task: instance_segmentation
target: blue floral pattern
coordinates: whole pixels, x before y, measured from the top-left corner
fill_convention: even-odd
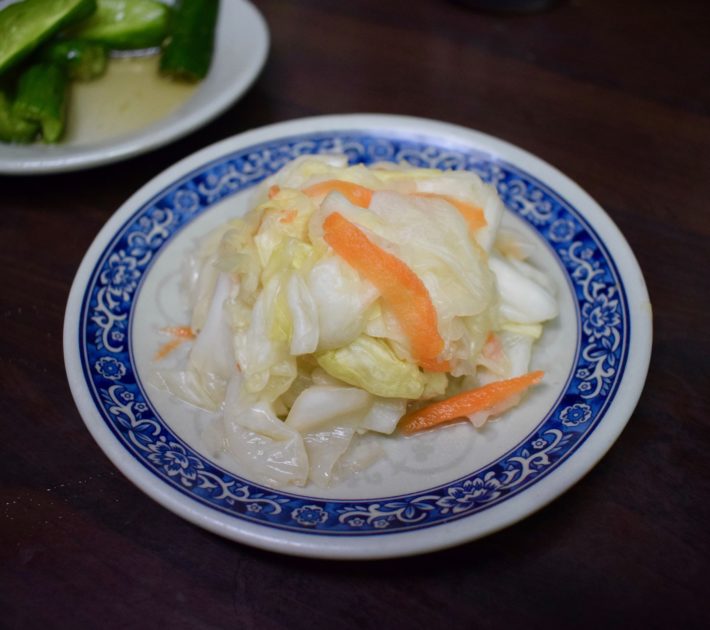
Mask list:
[[[601,293],[596,295],[593,301],[585,303],[582,309],[584,332],[595,340],[599,340],[610,337],[618,325],[620,317],[618,300],[609,298],[606,294]]]
[[[315,527],[326,522],[328,518],[328,513],[321,507],[317,505],[304,505],[293,510],[291,516],[294,521],[306,527]]]
[[[587,403],[576,403],[568,407],[567,407],[560,412],[560,417],[562,424],[568,427],[576,426],[588,421],[592,415],[592,409]]]
[[[111,380],[118,380],[126,374],[126,368],[122,362],[110,356],[103,356],[96,361],[94,365],[95,371],[106,379]]]
[[[101,281],[108,286],[108,290],[110,294],[118,299],[125,301],[130,300],[131,295],[136,288],[141,274],[137,268],[137,262],[134,256],[127,255],[125,251],[120,250],[110,256],[106,267],[102,272],[101,277]]]
[[[574,221],[567,219],[558,219],[551,224],[549,231],[549,239],[557,243],[568,242],[574,238],[576,226]]]
[[[202,462],[197,458],[189,454],[183,446],[176,442],[169,442],[163,435],[158,441],[147,445],[151,452],[148,456],[148,459],[163,469],[169,477],[177,477],[184,486],[190,486],[194,484],[198,477],[198,471],[204,468]]]
[[[628,304],[618,272],[603,243],[576,209],[548,187],[514,166],[464,146],[439,145],[438,141],[362,132],[319,132],[244,148],[196,170],[154,196],[120,228],[99,259],[85,292],[79,331],[85,378],[99,413],[129,454],[169,485],[201,503],[238,518],[285,530],[343,536],[378,535],[436,525],[477,513],[499,504],[544,477],[581,445],[602,420],[615,394],[624,370],[629,341]],[[301,154],[344,152],[353,164],[405,160],[417,166],[474,171],[497,188],[506,206],[534,228],[556,255],[572,287],[581,318],[578,334],[579,351],[564,391],[539,427],[513,449],[482,469],[443,486],[398,497],[352,501],[320,499],[277,492],[226,472],[182,442],[156,413],[141,386],[131,358],[130,322],[141,281],[158,253],[186,225],[226,197],[250,188]]]
[[[485,503],[497,498],[500,496],[501,481],[495,477],[495,473],[491,471],[487,473],[482,477],[478,477],[472,480],[467,480],[459,486],[450,487],[447,491],[448,495],[438,502],[442,509],[442,513],[447,513],[450,511],[457,513],[465,510],[472,504],[477,501],[481,503]]]

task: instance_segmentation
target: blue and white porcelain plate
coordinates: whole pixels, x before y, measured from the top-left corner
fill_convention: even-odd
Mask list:
[[[540,159],[490,136],[444,123],[396,116],[352,115],[311,118],[270,126],[220,142],[180,162],[144,186],[118,210],[97,237],[79,268],[67,305],[64,339],[67,374],[79,411],[98,444],[124,474],[158,502],[197,525],[242,543],[291,554],[331,558],[384,558],[432,551],[475,539],[520,520],[561,494],[593,467],[617,438],[633,411],[643,387],[651,351],[651,308],[641,271],[626,241],[604,211],[577,185]],[[496,186],[508,210],[504,223],[526,233],[535,246],[533,262],[547,272],[557,285],[561,314],[548,326],[534,353],[533,368],[546,370],[545,381],[518,407],[478,432],[466,424],[407,438],[393,436],[380,439],[383,455],[376,464],[324,490],[313,486],[282,492],[255,483],[209,439],[210,415],[178,402],[152,384],[159,328],[188,321],[178,282],[180,261],[198,237],[230,216],[247,211],[256,185],[298,155],[343,152],[355,163],[404,160],[417,166],[472,170]]]

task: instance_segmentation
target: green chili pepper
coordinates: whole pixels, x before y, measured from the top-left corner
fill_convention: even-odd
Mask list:
[[[107,48],[102,43],[72,39],[70,40],[60,40],[56,42],[51,42],[41,49],[39,55],[42,60],[65,66],[70,79],[82,81],[90,81],[103,75],[106,69],[108,58]]]
[[[37,135],[39,130],[39,125],[35,122],[27,121],[15,115],[9,98],[4,92],[0,92],[0,141],[4,142],[21,143],[28,143],[33,142]]]
[[[160,46],[168,33],[170,10],[168,6],[153,0],[98,0],[97,10],[93,16],[69,32],[72,37],[99,42],[113,49],[142,49]]]
[[[92,14],[96,9],[96,0],[23,0],[25,1],[9,5],[0,12],[0,75],[30,53],[53,34],[64,27],[82,20]]]
[[[17,92],[13,106],[14,115],[30,122],[35,122],[40,125],[44,141],[51,143],[57,142],[64,133],[68,95],[68,82],[65,70],[56,64],[48,63],[41,63],[29,67],[19,77]]]
[[[203,79],[208,73],[213,54],[215,25],[219,8],[219,0],[177,0],[173,12],[171,23],[171,33],[166,42],[161,59],[160,68],[161,73],[174,78],[193,82]]]

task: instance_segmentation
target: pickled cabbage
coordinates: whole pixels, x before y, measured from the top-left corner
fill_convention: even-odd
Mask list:
[[[473,173],[411,168],[405,164],[349,165],[343,155],[299,157],[261,185],[254,208],[244,217],[234,219],[200,239],[186,265],[186,291],[195,338],[185,360],[173,367],[158,366],[163,385],[183,401],[220,413],[225,447],[252,479],[275,487],[330,484],[338,475],[339,465],[363,433],[392,434],[408,407],[526,372],[543,323],[558,315],[553,283],[525,259],[531,248],[499,227],[504,208],[495,190]],[[335,248],[328,217],[338,214],[377,257],[370,270],[348,255],[349,242]],[[397,296],[398,284],[430,306],[435,320],[408,312]],[[477,427],[516,403],[517,399],[468,418]],[[423,358],[421,333],[440,340],[437,356]]]

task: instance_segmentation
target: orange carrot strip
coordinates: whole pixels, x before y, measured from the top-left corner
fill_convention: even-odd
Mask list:
[[[299,212],[295,209],[291,209],[286,211],[285,211],[283,215],[279,220],[280,223],[287,223],[285,224],[292,223],[296,218]]]
[[[544,372],[540,371],[534,371],[521,376],[501,381],[494,382],[476,389],[461,393],[443,401],[436,402],[423,408],[407,414],[400,420],[399,429],[406,434],[432,428],[442,423],[489,409],[503,402],[512,396],[523,392],[529,387],[542,379]]]
[[[173,326],[161,329],[161,332],[166,333],[172,336],[177,337],[189,339],[195,339],[195,334],[189,326]]]
[[[450,372],[452,368],[450,361],[446,360],[430,359],[420,359],[418,363],[424,369],[431,372]]]
[[[269,188],[268,193],[268,197],[269,199],[273,199],[280,191],[280,187],[277,185],[273,185]]]
[[[338,213],[331,213],[324,221],[324,238],[334,251],[361,275],[377,287],[380,292],[384,304],[392,312],[410,341],[412,354],[417,362],[424,365],[435,365],[438,356],[444,348],[444,342],[438,331],[436,311],[426,287],[416,274],[402,261],[370,241],[362,230]]]
[[[413,194],[416,196],[426,198],[442,199],[448,202],[456,208],[466,221],[469,227],[469,231],[473,233],[487,225],[483,209],[473,204],[464,201],[455,197],[443,194],[419,192]]]
[[[303,190],[304,193],[310,197],[323,197],[331,192],[336,191],[342,194],[353,204],[364,208],[368,208],[373,194],[372,190],[357,184],[340,180],[328,180],[313,185]]]
[[[164,358],[173,351],[186,340],[178,337],[171,340],[160,346],[160,347],[155,354],[154,360],[160,360]]]
[[[175,326],[161,329],[161,332],[171,335],[174,338],[159,347],[155,355],[154,360],[161,360],[167,356],[184,342],[195,338],[195,334],[189,326]]]

